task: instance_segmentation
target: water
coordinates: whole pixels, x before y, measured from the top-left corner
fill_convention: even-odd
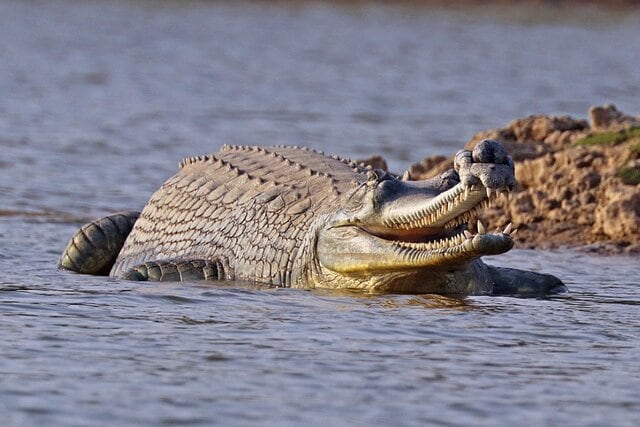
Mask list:
[[[503,125],[513,118],[535,113],[585,115],[589,105],[613,102],[624,111],[637,114],[640,89],[640,13],[631,11],[511,8],[439,9],[431,7],[399,6],[192,2],[5,2],[0,3],[0,407],[4,425],[391,425],[634,425],[640,413],[639,266],[637,257],[600,257],[567,250],[552,252],[514,251],[489,262],[556,274],[570,286],[570,294],[543,299],[377,295],[253,288],[239,284],[146,284],[57,272],[57,256],[82,221],[118,210],[141,208],[153,190],[175,171],[180,157],[213,152],[223,143],[300,144],[355,157],[383,154],[397,172],[427,154],[453,154],[476,131]]]

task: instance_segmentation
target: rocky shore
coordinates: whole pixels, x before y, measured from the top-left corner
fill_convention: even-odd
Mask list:
[[[502,199],[490,206],[481,218],[484,224],[501,229],[510,222],[517,228],[516,248],[537,248],[578,247],[584,250],[602,253],[633,254],[640,253],[640,118],[627,115],[619,111],[612,104],[590,108],[588,121],[567,116],[536,115],[514,120],[502,128],[479,132],[466,144],[469,149],[482,139],[491,138],[502,141],[514,159],[518,184],[510,201]],[[429,178],[453,167],[452,157],[433,156],[411,166],[409,171],[412,180]],[[376,167],[386,168],[383,158],[373,158],[368,160]]]
[[[568,246],[579,246],[586,250],[605,253],[640,253],[640,118],[627,115],[619,111],[612,105],[590,108],[588,121],[565,116],[536,115],[512,121],[503,128],[479,132],[469,142],[466,147],[471,149],[480,139],[491,138],[502,141],[514,159],[518,185],[510,201],[503,199],[491,206],[481,218],[484,223],[501,229],[510,221],[517,229],[516,246],[523,248],[550,248]],[[436,156],[427,158],[409,168],[411,179],[424,179],[452,167],[452,159]]]

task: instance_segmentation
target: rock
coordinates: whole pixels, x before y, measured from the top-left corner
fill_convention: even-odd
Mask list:
[[[638,244],[638,235],[640,235],[640,186],[630,186],[614,181],[611,185],[607,186],[602,193],[595,211],[595,216],[594,231],[605,235],[614,240],[623,240],[632,241]]]
[[[551,152],[562,149],[587,133],[589,125],[585,120],[577,120],[567,116],[554,117],[541,115],[533,115],[525,118],[513,120],[505,128],[481,132],[473,136],[465,148],[470,149],[478,142],[484,139],[490,138],[499,140],[504,144],[514,161],[519,161],[537,158]]]
[[[432,156],[423,159],[421,162],[411,165],[408,170],[411,180],[418,180],[427,179],[436,176],[445,171],[453,168],[453,158],[442,156]]]
[[[618,111],[615,105],[609,104],[602,106],[594,106],[589,109],[589,119],[591,128],[596,131],[611,130],[616,130],[640,125],[640,121],[634,117],[630,116]]]
[[[376,155],[363,160],[359,160],[355,162],[360,163],[364,163],[365,165],[369,165],[375,169],[380,169],[384,171],[388,171],[388,166],[386,161],[382,156]]]

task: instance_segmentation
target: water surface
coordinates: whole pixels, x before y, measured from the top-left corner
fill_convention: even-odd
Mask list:
[[[150,195],[176,168],[181,157],[215,152],[221,144],[299,144],[354,157],[383,154],[397,172],[427,154],[453,154],[474,133],[535,112],[584,116],[590,105],[608,102],[637,115],[640,90],[640,13],[628,11],[410,7],[198,2],[4,2],[0,4],[0,393],[3,425],[458,425],[634,425],[640,412],[639,265],[637,257],[599,257],[568,250],[549,252],[513,251],[488,262],[557,274],[569,285],[571,293],[546,299],[380,295],[254,288],[235,283],[150,284],[76,275],[55,270],[58,255],[79,224],[88,219],[122,209],[140,209]]]

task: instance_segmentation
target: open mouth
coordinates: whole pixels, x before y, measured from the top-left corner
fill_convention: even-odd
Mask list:
[[[450,252],[457,252],[467,250],[474,252],[481,252],[486,250],[487,254],[503,252],[511,248],[513,244],[512,236],[517,232],[510,223],[501,231],[497,230],[493,233],[487,233],[485,225],[478,219],[479,214],[494,201],[501,197],[509,197],[508,190],[498,191],[481,187],[466,187],[459,185],[435,198],[431,208],[412,217],[405,223],[399,226],[384,226],[380,227],[362,226],[363,230],[371,235],[389,242],[400,248],[423,251]],[[470,232],[474,229],[475,233]]]
[[[512,225],[494,233],[487,233],[485,226],[477,218],[478,213],[499,194],[494,191],[488,192],[481,185],[471,189],[459,184],[429,200],[414,199],[410,206],[387,210],[381,215],[388,221],[350,221],[328,228],[319,236],[318,249],[321,264],[328,269],[345,274],[369,274],[376,271],[406,271],[428,267],[457,268],[472,260],[483,256],[503,253],[513,248]],[[468,225],[473,220],[473,227]]]
[[[368,227],[364,226],[360,228],[369,234],[388,241],[393,241],[413,243],[431,243],[446,240],[464,234],[465,230],[468,230],[468,225],[459,224],[454,228],[432,227],[428,227],[409,229],[393,229],[374,227]]]
[[[387,230],[387,232],[382,232],[368,228],[361,228],[367,233],[379,238],[393,243],[398,246],[431,251],[450,248],[463,245],[466,240],[472,241],[475,236],[493,236],[511,239],[518,229],[513,229],[511,222],[501,231],[496,230],[494,233],[487,233],[485,227],[480,220],[477,220],[476,233],[469,232],[470,225],[461,224],[451,229],[420,229],[405,231],[398,233]]]

